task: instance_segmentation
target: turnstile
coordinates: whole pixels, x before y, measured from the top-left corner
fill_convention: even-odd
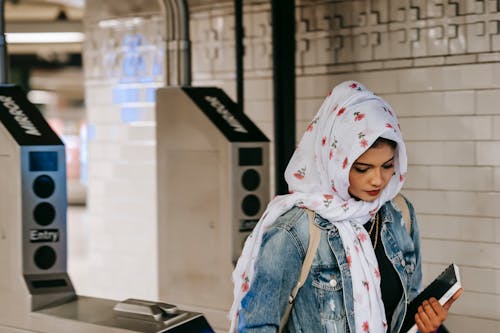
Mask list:
[[[159,247],[160,298],[169,300],[185,307],[204,313],[215,328],[228,328],[227,314],[233,298],[231,276],[233,265],[240,255],[244,242],[261,216],[269,200],[269,140],[245,114],[237,111],[236,104],[220,89],[212,87],[166,87],[157,90],[156,110],[157,152],[157,180]]]
[[[53,333],[82,332],[88,333],[99,332],[132,332],[155,333],[163,332],[182,333],[209,333],[213,331],[201,313],[187,311],[170,304],[131,299],[121,302],[105,299],[77,296],[67,272],[66,223],[66,166],[64,145],[50,127],[36,107],[30,103],[21,89],[13,85],[0,85],[0,188],[2,192],[0,203],[0,275],[0,333],[35,332]]]

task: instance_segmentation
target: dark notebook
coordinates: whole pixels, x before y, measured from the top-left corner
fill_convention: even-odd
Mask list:
[[[413,333],[417,332],[417,329],[414,318],[416,313],[418,312],[418,308],[424,300],[434,297],[438,300],[441,305],[444,305],[454,294],[461,286],[458,266],[451,264],[415,298],[410,303],[408,306],[407,311],[401,330],[401,332]]]

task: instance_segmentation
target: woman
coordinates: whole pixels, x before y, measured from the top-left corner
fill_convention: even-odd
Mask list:
[[[417,295],[422,281],[419,234],[413,209],[410,204],[412,232],[408,233],[400,212],[391,201],[402,188],[407,168],[406,150],[395,114],[387,103],[358,83],[353,81],[341,83],[333,89],[308,127],[285,172],[290,194],[274,198],[246,243],[233,275],[235,285],[231,332],[276,332],[287,305],[290,293],[297,281],[308,244],[308,217],[305,208],[316,212],[314,223],[321,228],[321,240],[306,282],[297,295],[287,325],[289,332],[399,332],[406,310],[406,303]],[[434,298],[424,302],[415,318],[421,333],[433,332],[446,318],[448,308],[456,297],[443,307]]]

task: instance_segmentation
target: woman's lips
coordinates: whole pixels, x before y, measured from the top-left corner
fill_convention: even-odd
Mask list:
[[[380,190],[375,190],[371,191],[366,191],[366,193],[367,193],[371,196],[377,196],[380,192]]]

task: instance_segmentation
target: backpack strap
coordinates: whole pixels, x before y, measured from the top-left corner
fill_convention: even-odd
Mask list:
[[[401,193],[398,193],[392,200],[392,201],[401,212],[403,220],[405,223],[408,234],[411,234],[411,231],[412,225],[409,207],[408,203],[404,197]]]
[[[300,288],[302,287],[306,280],[308,275],[314,258],[320,241],[321,233],[321,229],[314,224],[315,212],[307,209],[309,220],[309,238],[308,247],[303,263],[298,281],[296,285],[292,291],[289,297],[288,304],[287,308],[280,322],[279,333],[283,332],[288,320],[295,298]]]

